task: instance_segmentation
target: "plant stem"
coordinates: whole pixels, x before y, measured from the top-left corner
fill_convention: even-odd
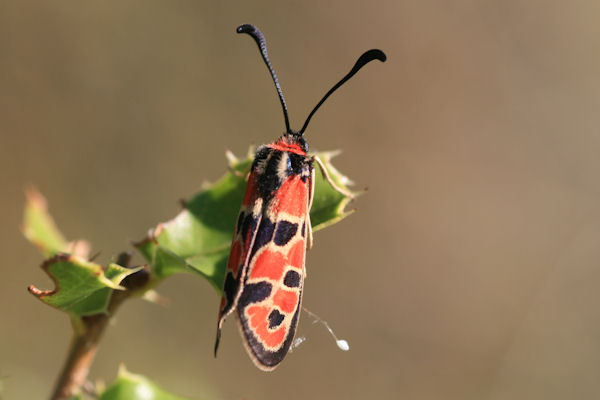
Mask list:
[[[71,341],[69,353],[55,387],[51,400],[62,400],[67,399],[79,392],[79,388],[86,382],[90,366],[95,356],[100,339],[110,317],[107,315],[96,315],[98,316],[85,317],[78,321],[73,321],[74,329],[73,336]],[[82,325],[82,327],[77,327],[74,325]]]
[[[106,313],[74,318],[72,319],[73,333],[68,356],[57,380],[51,400],[65,400],[79,393],[81,388],[86,382],[90,367],[96,354],[100,340],[110,320],[124,300],[133,295],[143,291],[151,285],[147,269],[143,269],[123,279],[121,283],[127,290],[121,291],[117,290],[113,291]],[[131,253],[121,253],[115,263],[127,267],[131,258]]]

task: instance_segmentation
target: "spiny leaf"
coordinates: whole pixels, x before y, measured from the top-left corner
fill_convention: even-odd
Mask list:
[[[245,160],[239,160],[228,152],[229,172],[214,184],[206,184],[201,191],[185,202],[185,207],[174,219],[158,225],[155,229],[151,230],[146,238],[136,244],[138,249],[150,263],[153,273],[161,279],[174,273],[189,272],[197,272],[206,278],[219,293],[221,291],[230,244],[234,226],[246,185],[246,179],[252,160],[252,153]],[[316,175],[315,192],[311,213],[311,221],[315,232],[341,220],[350,214],[345,209],[351,198],[340,193],[332,188],[319,171]],[[331,178],[337,186],[355,196],[348,188],[349,180],[333,167],[330,161],[336,152],[325,152],[317,154],[323,162]]]
[[[26,189],[26,199],[22,229],[24,236],[37,247],[43,253],[45,257],[51,257],[59,253],[72,253],[85,257],[89,250],[89,245],[84,241],[68,242],[58,229],[52,217],[48,212],[46,200],[33,186]]]
[[[131,373],[121,366],[117,379],[107,388],[103,391],[98,400],[186,400],[190,400],[169,393],[159,387],[144,376]]]
[[[127,276],[139,271],[142,267],[130,269],[111,263],[105,270],[98,264],[86,260],[81,257],[60,253],[42,263],[42,267],[54,282],[55,288],[51,290],[41,290],[32,285],[27,289],[34,295],[47,304],[76,316],[92,315],[105,312],[113,290],[123,290],[119,283]]]
[[[312,207],[310,213],[313,232],[321,230],[342,220],[354,212],[354,210],[346,211],[346,208],[353,198],[364,193],[352,191],[348,186],[353,184],[349,179],[335,168],[331,162],[331,159],[338,155],[340,151],[318,152],[318,157],[320,158],[333,182],[341,189],[352,195],[351,197],[345,195],[334,189],[328,181],[323,177],[320,169],[315,165],[317,170],[316,175],[315,190]]]

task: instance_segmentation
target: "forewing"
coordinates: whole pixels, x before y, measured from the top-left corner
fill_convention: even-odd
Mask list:
[[[218,349],[222,326],[226,318],[235,308],[241,293],[241,283],[248,267],[248,263],[250,256],[250,251],[255,241],[257,228],[260,223],[263,203],[256,189],[256,174],[254,171],[250,173],[245,193],[240,211],[235,228],[231,246],[230,254],[226,270],[224,285],[218,316],[218,323],[215,347],[215,356]]]
[[[298,320],[305,274],[306,235],[308,230],[307,217],[309,202],[310,166],[306,165],[306,174],[292,174],[286,178],[270,200],[263,205],[263,213],[253,246],[237,306],[237,313],[246,348],[254,363],[263,370],[272,370],[281,362],[287,353],[293,340]]]

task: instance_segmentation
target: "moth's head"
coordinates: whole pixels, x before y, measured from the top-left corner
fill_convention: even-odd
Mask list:
[[[301,133],[292,131],[284,133],[279,140],[280,142],[289,146],[297,146],[306,153],[308,153],[308,144]]]

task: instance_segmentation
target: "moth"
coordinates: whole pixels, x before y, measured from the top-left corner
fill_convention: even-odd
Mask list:
[[[347,196],[351,196],[332,181],[323,164],[318,158],[308,155],[308,145],[303,135],[313,115],[329,96],[368,63],[373,60],[386,61],[386,56],[381,50],[373,49],[361,55],[349,73],[330,89],[309,114],[302,128],[298,132],[291,129],[286,105],[280,85],[268,56],[265,38],[258,28],[248,23],[237,27],[237,32],[250,35],[256,43],[275,85],[283,111],[286,131],[275,142],[258,147],[247,179],[247,185],[234,231],[219,311],[215,348],[215,357],[218,349],[223,324],[228,314],[236,313],[244,345],[252,361],[260,370],[271,371],[284,359],[293,341],[300,313],[304,280],[306,274],[305,263],[306,249],[312,247],[312,232],[309,213],[312,205],[315,183],[315,163],[319,165],[324,177],[334,188]]]

